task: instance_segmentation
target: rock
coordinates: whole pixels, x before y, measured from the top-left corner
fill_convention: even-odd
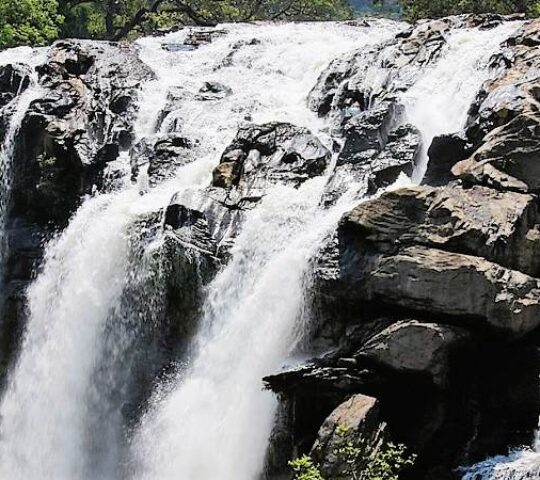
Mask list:
[[[464,189],[455,183],[439,188],[425,186],[409,187],[386,193],[378,198],[364,202],[343,217],[340,229],[344,235],[351,234],[352,241],[369,243],[376,250],[389,253],[398,251],[402,247],[412,245],[423,245],[445,250],[483,257],[506,267],[524,272],[530,275],[540,275],[540,213],[536,197],[512,192],[501,192],[480,186]]]
[[[164,179],[173,177],[178,168],[191,162],[193,158],[190,153],[194,145],[189,139],[175,134],[169,134],[156,141],[152,148],[147,150],[148,160],[148,175],[153,186]]]
[[[391,104],[387,104],[380,107],[362,112],[354,116],[347,122],[343,128],[345,139],[343,147],[338,158],[338,165],[342,165],[346,163],[356,164],[357,163],[364,163],[381,151],[387,142],[390,127],[394,117],[394,112]]]
[[[356,357],[397,371],[401,373],[414,373],[430,377],[435,385],[446,388],[448,381],[449,364],[452,355],[457,353],[469,339],[469,333],[462,328],[432,323],[427,323],[411,320],[409,321],[401,321],[390,326],[366,342],[356,354]]]
[[[281,182],[297,186],[312,177],[322,174],[330,161],[331,154],[322,144],[319,139],[311,134],[309,130],[285,123],[271,123],[260,126],[254,125],[242,127],[232,143],[223,154],[220,163],[213,173],[213,186],[229,189],[235,188],[247,195],[252,195],[265,190],[270,184]]]
[[[540,63],[540,55],[536,43],[540,21],[534,20],[526,23],[523,28],[507,40],[507,48],[502,51],[496,59],[500,67],[500,74],[494,79],[487,82],[474,103],[466,130],[468,141],[474,145],[474,154],[455,165],[452,170],[455,175],[467,182],[484,184],[500,189],[508,189],[526,192],[537,192],[540,188],[540,168],[537,164],[539,135],[538,115],[540,84],[537,73]]]
[[[388,187],[396,182],[400,175],[404,174],[411,178],[413,173],[421,147],[421,140],[420,135],[417,129],[410,125],[403,125],[390,132],[385,146],[381,153],[371,162],[369,167],[370,171],[368,179],[369,184],[368,193],[375,193],[377,190]]]
[[[217,257],[217,244],[211,233],[205,213],[191,208],[185,205],[180,197],[175,196],[168,207],[165,214],[165,238],[163,248],[163,254],[167,261],[165,269],[166,273],[167,283],[165,290],[169,327],[163,339],[180,355],[184,355],[186,348],[197,328],[203,304],[204,288],[216,275],[221,265],[220,261]]]
[[[368,260],[356,286],[356,295],[366,300],[383,302],[414,310],[463,318],[463,322],[473,328],[478,324],[475,318],[508,337],[519,338],[536,329],[540,324],[540,281],[517,271],[507,269],[478,257],[452,253],[430,248],[416,246],[404,248],[394,256],[375,255]]]
[[[311,451],[311,456],[319,465],[323,477],[336,480],[350,478],[349,466],[346,461],[335,452],[349,442],[371,453],[378,450],[388,437],[386,424],[381,420],[378,401],[374,398],[363,395],[354,395],[336,408],[324,422],[319,430],[317,439]],[[362,471],[362,464],[358,469],[358,473]]]
[[[334,60],[322,74],[309,96],[308,101],[310,108],[321,116],[335,116],[341,121],[345,116],[345,121],[360,112],[367,110],[371,106],[386,102],[395,102],[398,93],[408,90],[416,81],[422,73],[425,66],[434,63],[440,56],[446,43],[446,35],[451,29],[478,26],[477,16],[457,16],[417,23],[413,28],[405,30],[403,25],[396,25],[396,37],[380,44],[364,47],[356,52]]]
[[[9,64],[0,66],[0,108],[4,107],[27,88],[30,84],[30,80],[31,72],[29,67],[23,64]]]
[[[164,224],[173,231],[175,240],[181,243],[188,245],[190,249],[195,249],[204,254],[211,257],[215,257],[217,250],[217,246],[211,234],[207,219],[203,212],[189,208],[181,203],[175,196],[166,210]]]
[[[466,139],[456,134],[449,134],[439,136],[434,138],[428,150],[429,163],[422,182],[431,185],[443,185],[449,182],[453,177],[451,170],[455,164],[465,159],[469,156],[470,152]]]
[[[197,29],[191,29],[184,43],[186,45],[191,46],[197,48],[204,44],[211,43],[215,38],[226,35],[228,33],[225,29],[203,28]]]
[[[348,394],[357,392],[363,388],[368,388],[374,384],[380,382],[380,377],[372,370],[357,367],[355,359],[350,359],[355,365],[339,366],[322,366],[312,363],[265,377],[264,382],[267,388],[275,392],[288,395],[292,395],[300,393],[304,395],[309,394],[316,396],[320,394]]]
[[[538,160],[540,153],[540,119],[535,115],[522,114],[514,118],[508,123],[489,132],[486,136],[483,143],[470,158],[457,163],[452,169],[453,174],[467,183],[483,184],[503,190],[512,190],[526,192],[540,192],[540,164]]]
[[[354,154],[347,158],[342,152],[339,157],[336,168],[325,189],[325,204],[331,204],[350,187],[353,182],[363,186],[365,194],[372,194],[395,183],[402,174],[412,176],[421,147],[420,133],[410,125],[403,125],[386,134],[375,143],[373,149],[363,150],[353,150]]]
[[[198,99],[206,101],[219,100],[231,95],[232,93],[232,89],[218,82],[205,82],[199,91]]]
[[[77,204],[81,194],[88,193],[95,184],[100,185],[102,173],[107,163],[116,160],[120,151],[129,148],[133,135],[133,119],[137,109],[136,98],[141,84],[154,77],[152,71],[139,59],[136,48],[109,43],[76,40],[56,42],[51,48],[46,63],[38,68],[44,92],[42,97],[32,103],[23,122],[16,157],[19,172],[14,181],[13,194],[19,209],[30,212],[40,210],[39,221],[45,223],[52,221],[60,225],[67,220]]]
[[[188,45],[181,43],[163,43],[162,46],[163,49],[170,52],[189,51],[195,50],[198,47],[194,45]]]

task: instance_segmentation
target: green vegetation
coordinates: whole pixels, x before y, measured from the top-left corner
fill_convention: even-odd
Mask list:
[[[63,19],[59,13],[57,0],[0,0],[0,47],[9,47],[21,45],[44,45],[58,37]]]
[[[294,480],[324,480],[321,474],[318,466],[316,465],[311,457],[307,455],[302,456],[288,463],[292,469],[294,473]]]
[[[60,37],[107,39],[117,40],[150,32],[185,25],[211,26],[221,22],[265,20],[322,20],[350,18],[354,13],[346,0],[150,0],[0,0],[0,48],[22,45],[42,45]]]
[[[348,438],[349,427],[340,424],[335,431],[340,442],[333,452],[337,459],[343,466],[342,475],[346,478],[353,480],[398,480],[399,473],[414,464],[416,456],[407,453],[407,447],[402,444],[387,443],[375,452],[370,450],[368,446],[362,443],[358,444]],[[294,480],[325,480],[319,468],[310,456],[304,455],[289,463],[294,473]]]
[[[502,14],[525,13],[531,15],[536,15],[540,14],[540,0],[399,0],[403,16],[408,20],[413,21],[423,18],[437,18],[445,16],[466,13],[489,13],[489,12]],[[391,0],[375,0],[374,4],[381,6],[395,3]]]
[[[469,12],[477,13],[492,12],[506,14],[522,12],[532,15],[540,15],[540,0],[218,0],[0,0],[0,48],[22,45],[44,45],[55,39],[68,37],[118,40],[152,32],[185,25],[211,26],[223,22],[266,20],[338,20],[352,17],[355,12],[395,16],[401,14],[407,19],[413,21],[421,18],[436,17]]]

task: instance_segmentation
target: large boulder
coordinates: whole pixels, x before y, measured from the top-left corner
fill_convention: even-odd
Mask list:
[[[343,480],[351,478],[351,465],[337,452],[349,443],[366,451],[366,456],[378,450],[388,438],[386,430],[386,423],[381,419],[379,403],[376,398],[358,394],[351,397],[335,409],[324,422],[319,430],[317,439],[312,449],[311,454],[315,461],[319,464],[323,477],[334,480]],[[362,471],[362,458],[359,465],[353,466],[355,474]]]
[[[309,130],[285,123],[271,123],[263,125],[253,125],[240,128],[236,138],[223,154],[220,163],[213,173],[213,186],[229,189],[234,188],[250,194],[263,191],[272,183],[281,182],[295,185],[299,185],[310,178],[322,174],[328,165],[332,154]]]
[[[383,302],[414,310],[459,317],[472,328],[484,324],[501,333],[514,338],[520,337],[535,330],[540,324],[540,280],[514,270],[506,269],[483,258],[453,253],[431,248],[413,246],[401,249],[396,255],[376,255],[369,257],[361,269],[362,274],[355,279],[356,294],[365,300]],[[480,325],[474,318],[481,320]]]
[[[506,267],[534,275],[540,275],[540,213],[536,196],[507,191],[503,192],[480,186],[475,186],[465,189],[454,183],[439,188],[426,186],[409,187],[385,193],[381,197],[364,202],[343,217],[340,228],[343,235],[350,234],[355,241],[364,241],[379,251],[389,253],[409,245],[423,245],[465,254],[480,256]]]
[[[466,344],[470,337],[469,333],[464,329],[457,327],[432,323],[419,322],[415,320],[398,322],[388,327],[365,343],[357,353],[355,357],[392,369],[401,373],[411,373],[428,376],[438,386],[443,387],[447,386],[448,380],[449,367],[452,357]]]

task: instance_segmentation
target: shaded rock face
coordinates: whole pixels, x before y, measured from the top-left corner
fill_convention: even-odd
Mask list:
[[[378,398],[379,421],[388,424],[385,430],[395,441],[404,442],[419,455],[414,470],[403,478],[457,478],[456,468],[532,442],[540,413],[538,383],[538,333],[540,325],[539,203],[538,148],[538,70],[540,66],[538,35],[540,21],[527,21],[491,61],[498,69],[494,78],[486,82],[477,96],[464,129],[437,137],[426,147],[430,161],[422,184],[390,191],[363,202],[343,216],[337,230],[322,247],[314,265],[313,308],[319,314],[310,334],[313,351],[325,352],[306,363],[266,377],[266,386],[278,393],[291,412],[294,449],[307,452],[318,438],[333,438],[325,420],[331,412],[359,394]],[[444,31],[455,22],[490,28],[502,19],[488,16],[480,20],[464,17],[421,23],[382,46],[364,50],[332,63],[310,95],[310,104],[319,115],[328,117],[344,140],[328,190],[338,190],[340,169],[358,173],[370,191],[366,177],[388,151],[397,171],[409,172],[397,159],[406,158],[413,165],[419,141],[398,141],[401,158],[391,146],[399,129],[412,139],[414,128],[403,124],[397,93],[407,90],[424,63],[437,58],[445,44]],[[389,64],[385,75],[373,77],[370,66],[382,61],[381,50]],[[333,460],[331,448],[317,456],[322,465]],[[328,478],[340,478],[340,472],[328,472]]]
[[[133,47],[123,47],[113,44],[78,41],[61,41],[52,45],[47,62],[38,69],[44,90],[43,96],[32,104],[25,118],[21,131],[21,148],[17,163],[22,173],[17,176],[14,187],[15,208],[32,212],[34,221],[45,223],[52,221],[58,224],[65,222],[77,204],[79,196],[90,191],[91,187],[101,181],[101,173],[107,164],[117,158],[121,150],[129,149],[133,136],[133,120],[136,109],[137,94],[142,82],[151,79],[153,74],[139,59]]]
[[[466,330],[451,326],[425,323],[412,320],[398,322],[388,327],[373,337],[361,347],[354,357],[370,362],[376,363],[399,372],[413,372],[430,377],[436,385],[445,386],[448,381],[447,377],[451,355],[462,345],[466,343],[469,336]]]
[[[18,95],[24,91],[30,85],[30,75],[31,73],[26,65],[18,64],[10,64],[0,67],[0,108],[2,108],[14,99]]]

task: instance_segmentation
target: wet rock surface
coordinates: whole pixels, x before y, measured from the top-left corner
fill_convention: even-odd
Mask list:
[[[318,138],[314,136],[306,129],[283,123],[269,123],[271,124],[249,126],[241,128],[233,142],[224,152],[219,165],[214,171],[213,178],[213,186],[241,191],[244,195],[250,196],[262,191],[270,184],[279,182],[298,185],[315,176],[322,175],[329,163],[331,154]]]

